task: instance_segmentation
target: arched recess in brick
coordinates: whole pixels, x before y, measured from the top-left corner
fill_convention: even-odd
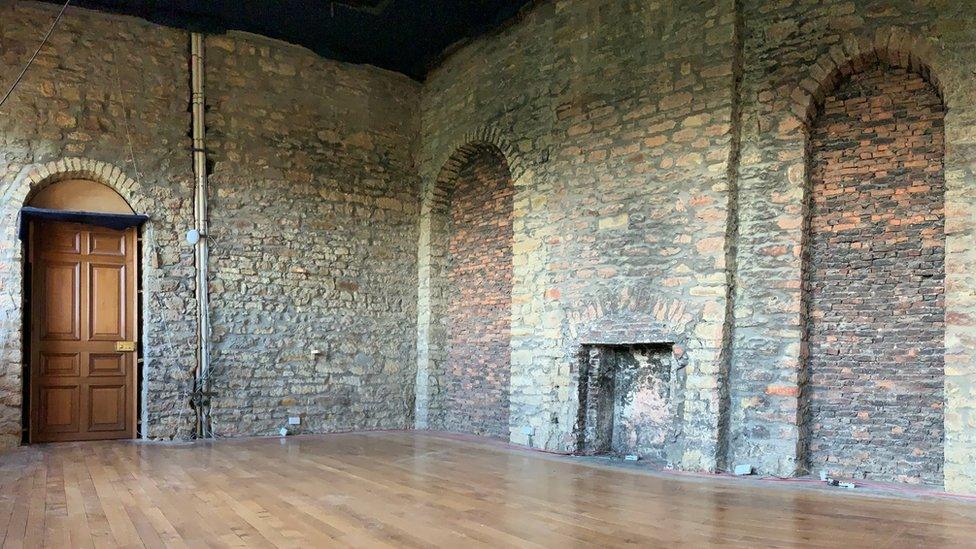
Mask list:
[[[143,264],[140,271],[145,278],[152,268],[145,261],[151,254],[153,240],[151,236],[152,203],[137,182],[126,175],[122,169],[107,163],[85,158],[66,158],[60,160],[29,166],[23,169],[18,176],[0,189],[0,206],[2,210],[1,226],[12,246],[0,247],[0,301],[3,305],[3,313],[0,317],[0,355],[3,361],[0,365],[0,377],[9,381],[0,385],[0,400],[9,404],[0,413],[0,448],[14,446],[20,443],[20,417],[22,401],[23,320],[24,316],[23,245],[15,238],[20,208],[28,203],[37,193],[55,183],[73,179],[90,180],[107,186],[119,194],[136,213],[150,215],[150,220],[143,229]],[[17,417],[7,417],[7,413]]]
[[[809,118],[807,210],[803,266],[806,356],[801,383],[801,442],[809,468],[845,476],[941,485],[943,480],[945,316],[945,106],[930,70],[911,55],[891,51],[879,55],[876,50],[856,56],[827,76],[821,91],[814,94],[817,107]]]
[[[822,55],[808,68],[807,73],[791,92],[789,112],[784,114],[789,120],[784,120],[780,126],[804,127],[809,130],[828,94],[833,92],[841,81],[879,63],[892,67],[903,68],[919,75],[935,88],[942,97],[947,97],[947,90],[938,75],[948,70],[942,57],[937,54],[938,45],[906,29],[895,27],[880,28],[873,36],[848,36],[839,44],[832,46],[828,52]]]
[[[436,180],[425,193],[422,220],[419,266],[418,390],[417,423],[420,427],[507,438],[510,385],[512,265],[514,184],[509,162],[499,145],[479,139],[459,147],[444,164]]]
[[[736,317],[754,319],[754,323],[736,321],[735,368],[756,373],[756,381],[744,388],[756,397],[744,412],[746,425],[756,423],[756,429],[741,429],[734,434],[736,461],[758,463],[757,470],[778,475],[792,475],[804,471],[805,441],[799,431],[802,416],[799,399],[806,353],[802,333],[805,322],[801,304],[801,254],[805,216],[803,194],[809,180],[805,152],[808,148],[809,124],[820,100],[847,74],[875,59],[922,74],[940,91],[945,103],[945,234],[946,238],[945,349],[945,489],[976,494],[976,428],[976,321],[976,238],[976,194],[976,150],[971,139],[976,108],[970,98],[976,86],[971,55],[942,41],[935,30],[886,27],[847,36],[825,48],[815,62],[799,69],[793,88],[778,88],[769,110],[759,109],[756,128],[768,134],[761,140],[744,139],[744,163],[739,190],[740,223],[751,230],[762,229],[762,242],[750,242],[745,232],[738,248]],[[778,248],[787,253],[771,255]]]

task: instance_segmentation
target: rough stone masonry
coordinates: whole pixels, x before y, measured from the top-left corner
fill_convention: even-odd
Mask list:
[[[976,493],[976,59],[976,13],[966,0],[621,0],[543,0],[501,28],[456,49],[420,83],[380,69],[334,62],[287,44],[236,32],[206,38],[212,212],[215,427],[224,436],[273,433],[289,415],[303,415],[305,432],[384,428],[441,428],[507,438],[513,443],[569,451],[578,443],[580,353],[595,347],[648,346],[671,349],[683,383],[680,406],[663,406],[674,434],[665,453],[677,468],[714,471],[749,462],[760,474],[795,475],[822,468],[864,478],[922,483]],[[35,190],[70,175],[111,185],[151,221],[143,231],[143,435],[154,438],[188,437],[193,419],[185,398],[193,366],[193,257],[180,236],[192,222],[185,32],[72,7],[18,94],[0,113],[0,442],[17,445],[22,427],[22,249],[15,235],[17,211]],[[0,74],[14,74],[36,44],[36,27],[53,14],[49,5],[15,0],[0,6]]]

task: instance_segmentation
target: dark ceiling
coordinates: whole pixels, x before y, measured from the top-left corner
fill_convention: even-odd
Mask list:
[[[403,73],[420,81],[453,43],[475,37],[510,20],[529,0],[124,0],[72,0],[71,5],[136,16],[161,24],[209,32],[241,30],[280,39],[307,47],[325,57],[356,63],[366,63]],[[60,4],[61,0],[48,0]]]

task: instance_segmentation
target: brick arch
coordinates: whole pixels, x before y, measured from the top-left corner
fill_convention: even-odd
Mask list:
[[[87,179],[106,185],[114,190],[138,213],[150,215],[151,203],[138,183],[127,175],[121,168],[108,163],[86,158],[65,158],[60,160],[29,166],[21,171],[20,175],[4,190],[3,203],[25,204],[38,192],[49,185],[68,179]]]
[[[434,184],[435,192],[431,199],[437,200],[452,192],[456,186],[460,171],[480,155],[487,154],[497,157],[503,162],[510,178],[514,179],[510,162],[503,149],[494,143],[487,141],[471,141],[456,148],[449,158],[444,162]]]
[[[491,127],[486,126],[465,133],[443,150],[442,154],[434,158],[430,165],[438,170],[432,181],[441,182],[452,166],[457,166],[458,162],[470,157],[470,155],[486,148],[494,148],[506,159],[514,185],[519,185],[527,171],[527,167],[524,157],[512,143],[500,132]]]
[[[418,265],[418,306],[417,373],[415,423],[418,428],[432,427],[453,430],[464,428],[456,421],[452,421],[449,388],[458,386],[458,372],[449,369],[453,363],[451,355],[463,343],[452,340],[451,324],[461,318],[453,292],[464,292],[473,281],[464,279],[452,266],[452,249],[460,252],[461,262],[468,261],[474,247],[454,241],[459,236],[452,224],[464,209],[458,210],[452,202],[453,192],[465,184],[468,177],[481,177],[485,172],[465,173],[465,170],[485,170],[495,175],[488,175],[489,192],[507,196],[508,234],[503,243],[488,235],[486,247],[508,258],[507,272],[499,276],[507,277],[507,293],[508,306],[504,313],[510,323],[512,271],[511,260],[514,241],[511,231],[516,174],[523,175],[516,156],[514,167],[510,147],[492,131],[483,131],[473,134],[473,138],[455,147],[441,165],[436,177],[429,179],[424,189],[421,213]],[[502,344],[496,340],[498,336],[484,325],[471,325],[471,332],[481,331],[495,342],[485,349],[477,348],[475,355],[485,351],[487,358],[481,366],[489,369],[495,362],[504,361],[504,373],[494,372],[507,383],[510,366],[510,338]],[[472,427],[477,433],[507,437],[507,386],[502,397],[506,412],[504,418],[468,418],[473,425],[483,423],[491,427]],[[476,212],[465,221],[479,224],[478,216],[499,214],[487,211],[492,195],[479,202],[463,206]],[[496,302],[494,313],[469,314],[470,317],[500,315]],[[463,193],[478,192],[481,186],[464,188]],[[486,292],[491,297],[500,290],[488,288]],[[471,376],[476,385],[484,381]],[[498,393],[499,387],[486,387]],[[500,188],[494,182],[503,181]]]
[[[908,69],[919,74],[935,87],[948,109],[956,91],[951,88],[952,78],[942,79],[941,75],[949,73],[949,65],[938,50],[938,44],[904,28],[898,27],[885,27],[877,30],[873,36],[862,36],[848,35],[807,67],[803,76],[790,94],[789,109],[781,126],[809,129],[815,118],[819,107],[830,92],[835,89],[842,79],[879,62],[895,67]]]
[[[799,388],[805,383],[802,365],[808,355],[799,329],[784,333],[780,326],[800,327],[806,322],[801,305],[801,263],[798,251],[804,249],[805,200],[809,179],[806,153],[810,125],[822,99],[848,71],[872,59],[924,73],[942,97],[945,108],[945,234],[946,238],[945,343],[945,489],[971,493],[976,489],[976,475],[971,464],[976,460],[976,434],[966,427],[976,422],[976,338],[973,334],[972,319],[976,317],[976,283],[970,274],[976,265],[976,253],[970,244],[976,239],[976,227],[971,220],[976,203],[971,191],[976,183],[972,148],[968,143],[976,110],[966,96],[975,87],[971,61],[925,31],[886,27],[872,33],[846,35],[810,65],[798,68],[795,83],[777,98],[778,110],[758,114],[769,117],[759,127],[774,128],[778,158],[753,178],[757,190],[767,181],[774,190],[771,201],[763,200],[760,205],[741,201],[742,219],[766,217],[771,204],[778,228],[768,241],[795,251],[788,260],[776,264],[782,277],[794,287],[778,295],[792,305],[784,312],[764,305],[758,296],[743,295],[736,306],[780,318],[779,323],[759,328],[765,338],[782,346],[777,359],[786,359],[794,367],[777,369],[776,385],[769,385],[777,397],[759,410],[771,411],[769,425],[776,436],[737,433],[748,458],[762,463],[761,469],[781,476],[797,473],[796,465],[805,453],[800,426]],[[741,285],[762,284],[761,275],[745,272]],[[738,364],[753,351],[747,350],[736,358],[737,368],[749,368],[748,363]],[[762,258],[746,246],[741,251],[743,257]],[[768,457],[783,452],[789,459],[775,460]]]
[[[20,207],[27,204],[31,198],[43,189],[55,183],[70,179],[86,179],[108,186],[120,195],[136,213],[150,216],[150,221],[145,225],[150,226],[152,218],[153,203],[143,190],[142,186],[130,177],[120,168],[108,163],[86,158],[65,158],[41,164],[30,165],[21,170],[18,176],[0,189],[0,205],[7,207],[10,217],[1,221],[12,227],[16,225]],[[0,262],[16,261],[22,252],[21,246],[15,246],[7,249]],[[151,239],[147,239],[147,246],[151,246]],[[16,287],[21,288],[19,282]]]
[[[568,312],[564,320],[566,333],[570,335],[569,353],[581,342],[593,341],[596,337],[609,338],[617,337],[622,342],[666,342],[677,343],[687,348],[699,349],[704,345],[694,332],[703,315],[701,311],[690,310],[687,303],[681,300],[666,298],[647,288],[623,288],[619,290],[606,290],[597,297],[579,301],[572,311]]]

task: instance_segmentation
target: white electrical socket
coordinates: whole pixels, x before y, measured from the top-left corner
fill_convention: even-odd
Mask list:
[[[291,425],[300,425],[301,423],[301,418],[298,416],[290,416],[288,419],[288,424]]]

